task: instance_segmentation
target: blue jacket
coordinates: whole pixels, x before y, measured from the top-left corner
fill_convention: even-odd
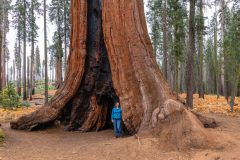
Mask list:
[[[114,107],[112,110],[112,112],[111,116],[112,120],[117,119],[122,119],[122,111],[120,107],[118,108]]]

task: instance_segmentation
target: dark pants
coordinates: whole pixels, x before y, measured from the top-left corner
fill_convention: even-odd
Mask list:
[[[121,125],[121,119],[114,119],[113,126],[114,124],[114,128],[115,136],[122,136]]]

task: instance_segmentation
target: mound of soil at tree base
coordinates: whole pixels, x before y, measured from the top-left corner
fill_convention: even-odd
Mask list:
[[[197,114],[188,110],[180,103],[174,100],[169,99],[162,105],[165,107],[155,109],[153,113],[152,119],[153,125],[153,129],[149,135],[149,132],[142,131],[138,134],[145,136],[151,137],[153,134],[159,141],[159,148],[167,151],[172,150],[179,150],[186,151],[192,148],[205,149],[211,148],[214,149],[221,149],[224,147],[224,143],[221,142],[214,133],[210,132],[208,129],[204,128],[203,122],[211,126],[216,127],[216,121],[212,118],[208,118],[200,114],[194,115]]]

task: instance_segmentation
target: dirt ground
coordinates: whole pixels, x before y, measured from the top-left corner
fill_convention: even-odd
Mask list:
[[[4,123],[2,127],[5,133],[5,142],[0,148],[0,160],[193,160],[240,160],[240,118],[214,114],[208,114],[208,116],[214,117],[217,121],[219,126],[214,129],[208,129],[223,136],[222,141],[231,139],[231,143],[228,143],[224,149],[216,150],[199,150],[193,149],[187,152],[182,152],[174,151],[168,152],[158,149],[157,139],[151,138],[138,139],[133,136],[116,139],[113,135],[113,130],[106,130],[98,132],[81,133],[79,132],[70,132],[64,131],[64,129],[60,127],[54,127],[42,131],[30,132],[10,130],[8,123]]]

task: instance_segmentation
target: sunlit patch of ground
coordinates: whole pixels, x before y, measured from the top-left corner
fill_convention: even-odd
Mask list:
[[[230,112],[230,106],[227,102],[225,98],[222,96],[221,95],[218,99],[216,95],[205,95],[205,98],[203,99],[199,98],[198,95],[199,94],[194,94],[194,102],[193,100],[194,106],[194,111],[205,113],[214,113],[221,114],[229,116],[238,117],[240,117],[240,98],[238,97],[235,98],[235,102],[234,111],[232,112]],[[182,94],[181,93],[180,98],[184,99],[186,98],[186,94]]]
[[[33,112],[38,108],[44,103],[44,93],[41,93],[33,95],[33,100],[31,101],[29,101],[31,105],[30,107],[23,107],[10,110],[8,109],[4,109],[0,107],[0,123],[8,122],[12,120],[16,119],[22,116]],[[56,90],[49,90],[49,95],[52,96],[55,94]]]
[[[218,99],[216,95],[205,95],[205,99],[198,98],[198,94],[194,94],[194,111],[205,113],[214,113],[221,114],[229,116],[238,117],[240,117],[240,98],[236,97],[234,109],[233,113],[230,112],[230,107],[229,105],[223,96],[221,96]],[[0,109],[0,123],[8,122],[14,119],[18,118],[22,116],[30,113],[34,111],[44,103],[44,94],[42,91],[42,93],[34,95],[33,100],[30,107],[19,108],[12,110],[8,110],[1,108]],[[56,90],[50,90],[48,95],[52,96],[55,94]],[[185,99],[186,95],[187,94],[183,94],[179,95],[181,99]]]
[[[36,106],[30,106],[32,107],[23,108],[19,108],[11,110],[0,108],[0,123],[7,122],[8,122],[22,116],[30,113],[36,110]]]
[[[48,93],[50,95],[54,95],[55,94],[57,90],[49,90]]]

